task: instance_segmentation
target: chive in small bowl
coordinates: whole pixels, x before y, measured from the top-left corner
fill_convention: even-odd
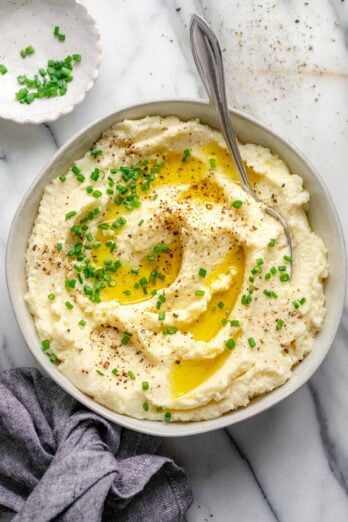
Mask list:
[[[2,20],[2,43],[0,51],[0,117],[20,123],[40,123],[53,121],[72,111],[75,106],[82,101],[97,77],[101,58],[100,36],[94,20],[83,6],[74,0],[21,0],[3,0],[0,4],[0,20]]]

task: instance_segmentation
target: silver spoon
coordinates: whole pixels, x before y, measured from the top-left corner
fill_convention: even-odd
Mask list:
[[[204,19],[197,14],[193,14],[190,23],[190,33],[191,47],[195,63],[211,104],[214,108],[220,121],[221,129],[224,136],[227,147],[235,163],[242,188],[252,197],[258,202],[260,202],[250,182],[240,154],[235,133],[230,119],[227,102],[222,56],[220,46],[217,38],[215,34]],[[289,247],[290,255],[290,278],[292,273],[292,256],[293,252],[290,232],[286,222],[280,213],[273,208],[265,205],[266,212],[280,222],[284,229]]]

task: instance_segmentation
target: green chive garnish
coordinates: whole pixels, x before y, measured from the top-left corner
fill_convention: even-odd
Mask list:
[[[54,293],[50,293],[49,295],[48,293],[48,298],[51,302],[52,301],[55,299],[55,295]]]
[[[198,272],[198,275],[203,278],[205,278],[207,274],[207,270],[201,267]]]
[[[195,289],[195,294],[196,296],[200,296],[201,297],[205,295],[205,291],[203,290],[201,290],[197,289],[196,291]]]
[[[185,162],[190,155],[191,154],[189,149],[185,149],[183,152],[183,154],[182,161]]]
[[[0,64],[0,73],[1,75],[5,75],[8,71],[7,67],[3,64]]]
[[[274,247],[276,242],[275,239],[271,239],[268,244],[269,247]]]
[[[133,371],[129,370],[127,373],[127,374],[131,380],[135,380],[136,378],[136,377]]]
[[[73,304],[71,302],[67,301],[65,303],[66,308],[69,310],[73,309]]]
[[[213,169],[216,167],[216,160],[213,158],[209,158],[210,167]]]
[[[66,212],[65,217],[67,219],[69,219],[75,216],[78,213],[75,211],[71,211],[67,213]]]
[[[165,312],[160,312],[158,315],[158,319],[161,321],[165,319]]]
[[[149,382],[145,381],[143,381],[142,384],[142,389],[143,391],[147,391],[149,388]]]
[[[167,328],[167,329],[162,331],[163,334],[166,335],[172,335],[176,333],[177,332],[177,328],[175,327],[170,327],[172,328]]]
[[[60,252],[62,249],[62,243],[57,243],[56,246],[58,252]]]
[[[231,203],[231,207],[236,208],[234,209],[238,209],[242,207],[243,203],[244,202],[240,200],[236,200]]]
[[[238,320],[231,320],[230,323],[231,327],[239,327],[240,325],[240,321]]]
[[[166,422],[170,422],[172,418],[172,413],[168,411],[166,413],[165,411],[164,417],[164,421]]]
[[[149,406],[147,402],[144,402],[143,405],[144,412],[145,411],[147,412],[149,410]]]
[[[83,319],[81,319],[78,324],[83,327],[87,324],[87,321]]]
[[[276,328],[277,330],[281,330],[284,324],[284,321],[282,319],[278,319],[276,323]]]
[[[290,279],[289,274],[286,273],[282,273],[279,278],[281,282],[285,282],[290,280],[288,279]]]
[[[249,337],[248,339],[248,343],[250,347],[250,348],[254,348],[256,346],[256,342],[254,338],[253,337]]]
[[[42,348],[43,351],[47,351],[50,347],[50,340],[46,339],[44,340],[43,340],[41,344]]]
[[[57,358],[56,354],[52,353],[49,356],[49,358],[50,362],[55,363],[58,361],[58,356]]]
[[[226,348],[230,350],[234,349],[236,345],[235,341],[233,341],[235,340],[231,338],[229,339],[225,342],[225,344]]]
[[[117,375],[119,372],[118,368],[113,368],[112,370],[112,374],[115,375]]]
[[[103,155],[103,151],[100,149],[94,149],[90,151],[90,155],[95,158],[99,156]]]
[[[96,373],[101,376],[105,376],[103,375],[105,374],[98,369],[96,369]]]
[[[284,255],[283,258],[285,261],[291,262],[292,260],[292,258],[290,256]]]

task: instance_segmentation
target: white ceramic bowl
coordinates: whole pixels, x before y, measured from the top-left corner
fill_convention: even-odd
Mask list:
[[[22,123],[41,123],[55,120],[59,117],[70,112],[75,106],[83,100],[87,92],[92,86],[97,76],[101,57],[100,36],[94,20],[83,5],[74,0],[0,0],[0,6],[1,36],[0,63],[5,65],[8,70],[7,74],[0,76],[0,117]],[[18,83],[17,76],[26,75],[31,78],[37,73],[40,66],[45,68],[49,59],[60,60],[71,54],[81,54],[82,58],[81,62],[75,66],[72,72],[74,79],[68,85],[68,89],[66,95],[36,100],[30,105],[19,103],[15,98],[15,93],[23,86]],[[35,53],[23,59],[20,55],[20,50],[30,45],[34,47]],[[60,41],[52,35],[55,26],[60,26],[60,32],[66,35],[65,41]]]
[[[8,287],[13,307],[19,326],[32,353],[50,377],[71,395],[90,409],[113,422],[134,430],[159,436],[180,436],[196,434],[224,427],[248,418],[269,408],[294,392],[310,378],[323,360],[332,344],[340,319],[344,301],[346,266],[344,240],[339,220],[333,203],[323,182],[305,157],[292,146],[274,133],[253,119],[235,111],[231,111],[231,119],[241,142],[251,142],[268,147],[279,155],[288,165],[292,171],[301,175],[311,195],[309,218],[312,228],[324,241],[329,248],[330,274],[326,286],[327,313],[323,327],[315,340],[313,350],[294,370],[292,378],[282,386],[267,394],[254,399],[247,407],[226,414],[213,420],[183,423],[168,423],[134,419],[114,412],[99,404],[77,389],[48,359],[41,349],[41,344],[36,332],[33,320],[24,302],[24,296],[27,291],[24,260],[28,241],[44,188],[51,179],[66,172],[72,163],[82,156],[103,131],[114,124],[127,118],[140,118],[146,115],[175,115],[184,120],[198,117],[202,122],[214,127],[218,126],[213,109],[206,103],[187,100],[179,101],[172,100],[145,103],[124,109],[100,119],[69,140],[54,156],[39,175],[27,193],[17,211],[10,232],[7,250],[6,266]]]

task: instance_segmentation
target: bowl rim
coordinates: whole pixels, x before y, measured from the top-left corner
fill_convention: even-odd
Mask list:
[[[202,108],[211,105],[207,101],[188,98],[165,98],[158,100],[147,100],[134,104],[121,107],[104,115],[85,126],[66,141],[45,164],[26,191],[13,217],[8,236],[5,261],[6,281],[11,304],[18,326],[27,346],[42,369],[61,387],[71,396],[86,407],[110,421],[123,427],[146,434],[164,437],[177,437],[195,435],[205,433],[230,426],[264,412],[292,394],[305,384],[314,374],[327,355],[333,343],[341,319],[345,298],[347,275],[347,260],[343,230],[336,208],[328,188],[316,169],[304,154],[288,140],[253,117],[235,109],[229,109],[230,114],[248,122],[292,152],[301,162],[305,164],[324,193],[336,228],[338,241],[337,248],[341,255],[342,266],[344,270],[340,294],[337,296],[340,302],[336,305],[337,311],[335,319],[331,326],[326,348],[302,377],[294,376],[273,391],[278,391],[276,395],[270,392],[260,396],[257,411],[250,410],[249,405],[226,413],[219,417],[207,420],[199,421],[165,423],[161,421],[150,421],[146,419],[138,419],[118,413],[97,402],[81,391],[47,360],[40,358],[41,352],[29,343],[23,331],[22,325],[25,321],[17,310],[15,303],[15,290],[12,285],[11,274],[11,261],[10,257],[15,239],[15,232],[20,222],[20,214],[30,199],[41,179],[56,160],[65,153],[70,146],[89,131],[103,122],[112,119],[117,120],[117,116],[121,113],[124,120],[128,117],[122,113],[135,110],[143,113],[143,117],[148,114],[156,114],[153,108],[181,104],[188,104],[197,108],[197,120]],[[168,114],[175,115],[175,111],[165,110]],[[145,110],[151,106],[151,111]]]

